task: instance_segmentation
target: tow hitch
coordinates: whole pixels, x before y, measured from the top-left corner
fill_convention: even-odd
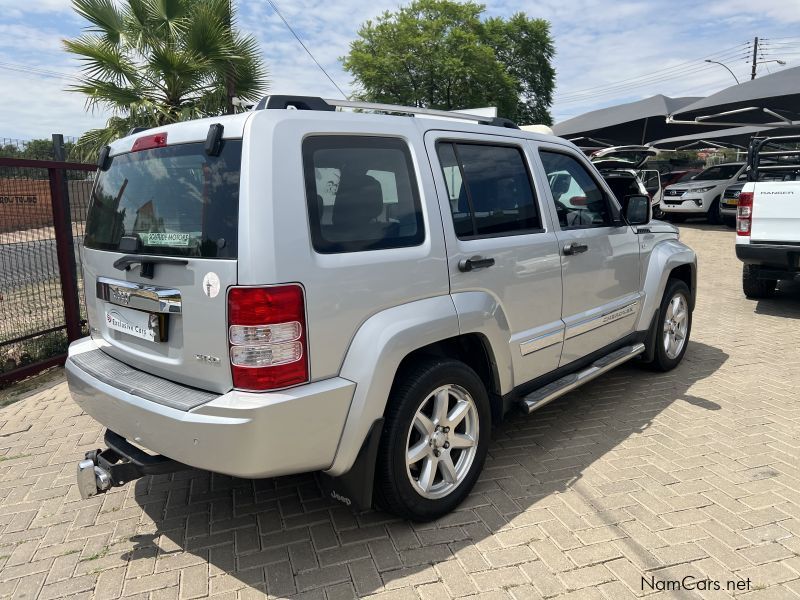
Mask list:
[[[144,476],[170,473],[191,468],[186,465],[160,455],[151,455],[131,444],[121,436],[107,429],[104,439],[108,449],[87,452],[84,459],[77,464],[77,481],[81,498],[86,499],[106,491],[112,487],[117,487]]]

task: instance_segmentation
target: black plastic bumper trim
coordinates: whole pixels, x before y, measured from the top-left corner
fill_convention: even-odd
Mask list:
[[[800,246],[790,245],[778,245],[752,244],[736,244],[736,255],[739,260],[748,264],[755,264],[791,272],[800,272]]]
[[[150,455],[132,444],[118,434],[110,430],[106,430],[104,440],[108,448],[97,453],[95,459],[96,464],[107,471],[110,475],[114,486],[122,485],[130,481],[149,475],[166,474],[192,468],[162,455]]]

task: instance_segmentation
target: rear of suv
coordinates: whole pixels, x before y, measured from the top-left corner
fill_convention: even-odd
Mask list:
[[[341,112],[333,101],[303,97],[270,97],[246,114],[183,123],[132,134],[104,150],[87,224],[83,266],[91,336],[71,344],[66,367],[72,397],[86,412],[107,427],[106,448],[88,453],[78,466],[78,487],[85,498],[145,475],[194,467],[248,479],[315,471],[331,497],[352,506],[379,505],[410,519],[432,519],[456,507],[478,479],[492,428],[510,409],[533,411],[628,360],[638,358],[663,371],[676,367],[687,350],[695,292],[696,259],[670,224],[651,222],[650,198],[635,194],[617,198],[578,148],[560,138],[523,132],[501,119],[402,107],[338,102],[339,107],[400,113],[391,115]]]
[[[800,279],[800,146],[800,135],[753,138],[748,151],[747,180],[738,198],[736,232],[736,255],[743,263],[742,285],[744,294],[749,298],[759,299],[774,296],[779,281],[788,281]]]
[[[743,172],[745,167],[744,163],[727,163],[709,167],[697,174],[687,181],[667,186],[664,191],[660,205],[664,215],[668,220],[675,222],[681,222],[688,217],[706,217],[710,223],[717,224],[721,223],[720,200],[725,189],[736,182]]]

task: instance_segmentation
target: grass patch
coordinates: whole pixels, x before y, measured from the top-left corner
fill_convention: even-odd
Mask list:
[[[9,455],[1,456],[0,457],[0,462],[22,458],[28,457],[32,455],[28,454],[16,454],[18,455],[14,455],[8,456]]]
[[[84,559],[83,558],[83,562],[87,562],[97,560],[104,557],[108,554],[109,550],[108,546],[100,551]]]
[[[64,371],[62,367],[53,367],[38,374],[0,388],[0,408],[24,399],[41,391],[46,388],[56,385],[64,380]]]

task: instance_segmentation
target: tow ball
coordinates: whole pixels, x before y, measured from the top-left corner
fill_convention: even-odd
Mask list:
[[[119,486],[148,475],[166,474],[190,468],[186,465],[160,455],[151,455],[130,443],[121,436],[107,429],[104,439],[108,447],[104,450],[98,449],[86,453],[84,459],[79,462],[77,468],[77,482],[81,498],[87,499],[99,494],[107,492],[110,488]]]

